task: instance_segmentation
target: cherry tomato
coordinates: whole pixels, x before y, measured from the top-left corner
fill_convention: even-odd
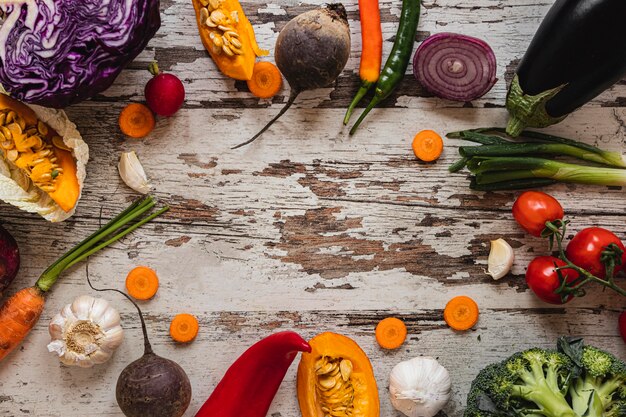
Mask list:
[[[537,237],[541,236],[541,232],[546,228],[545,223],[549,221],[561,220],[564,215],[564,210],[557,200],[551,196],[542,192],[532,191],[528,191],[521,194],[515,202],[512,209],[513,215],[518,224],[526,231],[532,235]]]
[[[617,236],[608,230],[597,227],[590,227],[579,231],[569,243],[566,249],[566,255],[569,260],[576,265],[588,271],[599,278],[605,278],[606,273],[604,264],[601,261],[601,254],[609,244],[614,243],[621,249],[625,250],[624,245]],[[622,257],[622,266],[616,266],[615,273],[626,264],[626,251]]]
[[[558,289],[560,285],[560,281],[557,273],[555,269],[555,264],[559,267],[567,265],[564,261],[552,256],[539,256],[532,261],[528,266],[526,273],[526,281],[529,287],[535,294],[539,298],[545,302],[553,304],[564,304],[560,295],[553,292]],[[561,273],[565,277],[566,281],[570,282],[578,278],[578,272],[571,270],[562,270]],[[565,302],[569,301],[574,297],[570,295]]]
[[[620,314],[619,319],[619,328],[622,338],[626,343],[626,311],[625,311]]]

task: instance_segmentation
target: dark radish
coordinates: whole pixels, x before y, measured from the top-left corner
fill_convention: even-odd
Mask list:
[[[172,74],[160,72],[157,63],[153,62],[149,67],[149,71],[153,74],[153,78],[146,84],[144,93],[148,107],[158,115],[167,117],[173,115],[179,110],[183,103],[185,98],[185,90],[183,85],[179,78]]]
[[[626,26],[623,21],[626,14],[626,0],[556,0],[539,27],[519,65],[508,91],[506,106],[510,114],[507,133],[512,136],[517,136],[527,127],[545,127],[560,122],[570,113],[577,109],[626,76]]]
[[[419,46],[413,60],[413,72],[418,81],[428,90],[437,96],[446,99],[466,102],[471,101],[482,96],[492,88],[496,81],[496,60],[494,52],[488,44],[479,39],[464,35],[452,33],[440,33],[429,37]]]
[[[342,4],[329,4],[328,7],[316,9],[300,14],[287,23],[278,36],[275,48],[275,61],[278,67],[289,83],[291,90],[289,100],[277,115],[255,135],[251,139],[232,148],[235,149],[251,143],[270,127],[273,123],[287,111],[301,92],[312,89],[326,87],[335,81],[346,65],[350,52],[350,34],[346,11]]]
[[[121,294],[134,304],[139,314],[144,340],[144,355],[125,367],[118,378],[116,389],[116,398],[119,406],[126,417],[181,417],[189,406],[191,399],[191,385],[188,377],[183,369],[174,361],[156,355],[152,350],[142,312],[138,305],[125,293],[116,289],[96,289],[91,283],[87,268],[87,280],[91,288],[97,291],[113,291]]]
[[[9,286],[16,276],[19,270],[20,264],[20,260],[19,249],[15,240],[11,234],[0,225],[0,294]]]

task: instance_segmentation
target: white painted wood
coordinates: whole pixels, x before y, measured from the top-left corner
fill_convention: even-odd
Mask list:
[[[255,144],[233,152],[230,147],[248,138],[277,112],[289,90],[272,102],[253,99],[242,84],[223,79],[201,47],[189,1],[171,0],[162,3],[163,26],[148,48],[101,98],[67,109],[92,149],[85,193],[74,219],[53,225],[2,204],[0,218],[21,245],[23,268],[9,292],[31,284],[47,265],[98,226],[101,209],[103,221],[118,212],[136,195],[119,180],[116,166],[121,150],[136,150],[162,202],[173,207],[170,213],[89,260],[94,284],[124,289],[125,274],[136,265],[150,265],[158,271],[162,284],[155,299],[142,303],[155,351],[182,364],[192,380],[194,397],[186,416],[193,416],[231,363],[249,346],[274,331],[292,329],[309,338],[322,331],[336,331],[354,338],[372,358],[381,397],[381,417],[396,417],[386,396],[387,376],[395,362],[419,355],[434,355],[452,372],[454,396],[442,416],[461,417],[469,384],[480,368],[530,346],[551,346],[560,334],[580,335],[626,359],[616,322],[625,301],[599,288],[561,308],[540,303],[526,288],[522,274],[532,257],[547,250],[545,242],[523,235],[509,215],[516,193],[478,193],[468,190],[465,174],[449,174],[446,167],[455,159],[458,142],[447,140],[443,157],[435,164],[421,164],[413,158],[409,144],[415,132],[427,128],[442,132],[472,127],[504,124],[505,71],[521,55],[551,1],[476,1],[432,0],[423,2],[420,36],[443,31],[456,31],[485,38],[496,50],[500,82],[471,108],[426,96],[408,75],[396,95],[370,115],[358,134],[350,138],[340,124],[345,108],[356,88],[360,41],[356,0],[347,2],[353,39],[353,54],[336,87],[304,93],[293,108]],[[83,265],[68,272],[49,295],[43,317],[22,348],[3,362],[0,371],[0,416],[52,417],[121,416],[114,397],[115,380],[124,366],[141,355],[141,335],[133,307],[115,294],[105,295],[122,313],[127,339],[110,363],[90,370],[67,368],[46,352],[48,322],[54,314],[77,295],[89,293]],[[153,58],[186,81],[186,107],[171,119],[159,119],[156,131],[143,141],[125,140],[115,126],[119,110],[129,101],[142,101],[142,89],[149,76],[144,67]],[[626,109],[617,106],[626,92],[622,82],[549,131],[624,152]],[[591,225],[604,225],[626,240],[623,190],[565,185],[548,188],[562,202],[575,230]],[[244,3],[262,46],[272,48],[278,31],[290,17],[316,4],[281,1]],[[475,331],[452,333],[441,319],[441,310],[449,298],[461,294],[471,295],[481,306],[481,319]],[[503,236],[515,247],[517,259],[511,275],[496,283],[483,274],[490,239]],[[383,352],[373,339],[376,322],[391,314],[402,316],[409,326],[409,341],[397,352]],[[181,311],[195,314],[202,324],[199,338],[188,346],[176,346],[166,334],[170,318]],[[293,364],[268,415],[275,417],[298,417]],[[400,2],[381,1],[387,53],[397,22]]]

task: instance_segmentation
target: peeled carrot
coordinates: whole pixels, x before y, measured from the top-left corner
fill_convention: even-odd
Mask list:
[[[16,293],[6,301],[0,310],[0,361],[16,347],[20,344],[37,322],[43,310],[45,301],[42,291],[35,287],[29,287],[21,290]]]
[[[175,316],[170,325],[170,335],[175,342],[186,343],[191,341],[198,335],[199,325],[197,319],[192,314],[179,314]]]
[[[140,300],[147,300],[153,297],[156,293],[159,286],[159,282],[157,274],[153,269],[143,266],[139,266],[130,271],[127,276],[125,284],[128,292],[133,298]]]
[[[391,317],[380,321],[376,327],[375,333],[377,341],[382,348],[389,349],[395,349],[400,347],[405,341],[407,334],[407,328],[403,321],[397,318]]]
[[[124,108],[120,114],[118,122],[121,130],[127,136],[134,138],[142,138],[148,135],[155,128],[155,119],[151,110],[145,105],[138,103],[131,103]]]
[[[270,62],[262,61],[254,64],[252,78],[246,82],[249,89],[254,96],[261,98],[270,98],[276,95],[280,90],[282,86],[282,76],[278,68]]]
[[[479,315],[479,311],[477,303],[469,297],[465,296],[457,296],[450,300],[447,304],[444,310],[444,319],[451,328],[457,330],[467,330],[473,327],[477,323]]]
[[[412,147],[416,157],[421,160],[427,162],[433,161],[439,158],[443,150],[443,140],[437,133],[431,130],[424,130],[418,133],[417,133],[413,140]]]

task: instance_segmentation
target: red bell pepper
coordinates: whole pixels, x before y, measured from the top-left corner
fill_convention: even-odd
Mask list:
[[[269,336],[256,343],[243,353],[230,367],[209,398],[197,413],[195,417],[265,417],[272,401],[289,367],[299,352],[312,352],[309,344],[295,332],[285,331]]]

